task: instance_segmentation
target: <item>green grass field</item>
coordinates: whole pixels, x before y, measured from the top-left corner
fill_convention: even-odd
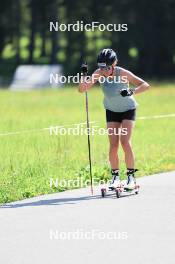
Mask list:
[[[65,88],[67,89],[41,91],[19,92],[15,92],[4,90],[0,90],[0,114],[1,118],[0,127],[0,203],[2,203],[34,196],[46,193],[50,193],[64,190],[67,188],[54,187],[50,188],[50,178],[57,179],[74,179],[81,176],[85,179],[89,178],[88,167],[87,136],[80,136],[63,136],[57,135],[50,136],[49,130],[41,131],[34,131],[14,135],[5,133],[44,128],[59,125],[67,125],[86,121],[84,94],[79,94],[75,88]],[[174,138],[175,124],[175,117],[144,120],[137,120],[133,137],[133,145],[136,157],[136,167],[139,169],[138,176],[141,176],[175,169],[175,142]],[[175,113],[175,89],[173,85],[163,84],[154,86],[147,92],[136,96],[139,105],[137,117],[170,114]],[[91,137],[93,168],[93,176],[101,179],[110,177],[108,159],[108,137],[96,135]],[[91,90],[89,94],[89,101],[90,117],[91,121],[98,121],[98,126],[105,127],[105,114],[102,103],[103,95],[98,87]],[[124,159],[123,154],[120,150],[121,167],[124,172]]]

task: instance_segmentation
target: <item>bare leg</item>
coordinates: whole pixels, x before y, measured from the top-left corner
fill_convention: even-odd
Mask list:
[[[126,128],[127,130],[127,135],[122,135],[120,136],[120,140],[123,150],[125,154],[125,159],[126,167],[129,168],[134,168],[135,164],[135,159],[134,154],[132,149],[131,140],[132,131],[134,127],[134,121],[130,120],[123,120],[122,123],[122,128]]]
[[[121,126],[121,123],[117,122],[109,122],[107,123],[108,133],[109,141],[110,145],[109,150],[109,159],[111,167],[111,169],[119,169],[119,160],[118,156],[119,140],[119,135],[116,135],[118,131],[118,130]]]

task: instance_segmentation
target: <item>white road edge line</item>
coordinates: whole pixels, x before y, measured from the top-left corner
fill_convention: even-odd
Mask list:
[[[155,119],[164,118],[171,117],[175,117],[175,113],[172,114],[162,115],[148,116],[140,117],[136,118],[142,120],[149,119]]]
[[[27,133],[40,132],[48,130],[50,130],[51,127],[53,128],[57,128],[60,127],[60,128],[68,126],[68,127],[70,126],[81,125],[85,125],[86,123],[87,122],[83,122],[81,123],[73,124],[61,126],[61,125],[56,126],[52,126],[45,128],[35,129],[24,130],[12,132],[0,133],[0,136],[4,136],[15,135]],[[137,120],[146,120],[153,119],[166,118],[170,118],[175,117],[175,113],[171,113],[173,114],[160,115],[150,116],[137,117]],[[92,124],[93,123],[98,123],[98,121],[91,121],[90,123]]]
[[[40,132],[44,131],[49,130],[52,128],[62,128],[67,126],[70,127],[68,126],[84,125],[87,123],[85,122],[81,122],[83,123],[78,123],[67,125],[56,125],[45,128],[35,129],[24,130],[12,132],[0,133],[0,136],[2,136],[14,135],[26,133]],[[92,122],[88,122],[91,123],[95,123],[98,121],[90,121]]]

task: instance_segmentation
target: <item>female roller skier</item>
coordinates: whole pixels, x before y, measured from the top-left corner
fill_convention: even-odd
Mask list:
[[[120,142],[124,152],[127,171],[127,182],[125,187],[129,189],[133,189],[135,185],[135,173],[138,169],[135,169],[135,159],[131,143],[131,139],[132,133],[134,126],[134,122],[136,118],[136,113],[137,103],[135,100],[133,95],[141,93],[145,91],[149,88],[149,84],[128,70],[118,66],[118,61],[117,57],[116,52],[109,48],[107,49],[103,49],[99,54],[97,58],[98,68],[92,75],[89,79],[82,77],[79,86],[79,92],[84,92],[88,90],[98,81],[103,77],[102,89],[104,94],[104,106],[106,113],[106,119],[108,131],[113,131],[113,133],[108,133],[109,141],[109,160],[111,167],[112,180],[109,188],[113,189],[114,188],[120,186],[119,169],[119,160],[118,156],[119,142]],[[127,133],[115,133],[122,128],[126,128]],[[81,67],[84,72],[87,72],[87,65],[83,64]],[[131,89],[129,88],[129,84],[132,84],[135,88]]]

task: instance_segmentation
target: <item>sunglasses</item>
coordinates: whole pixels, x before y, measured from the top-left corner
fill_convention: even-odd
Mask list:
[[[106,65],[106,63],[98,63],[98,67],[102,70],[106,71],[110,70],[111,66]]]

